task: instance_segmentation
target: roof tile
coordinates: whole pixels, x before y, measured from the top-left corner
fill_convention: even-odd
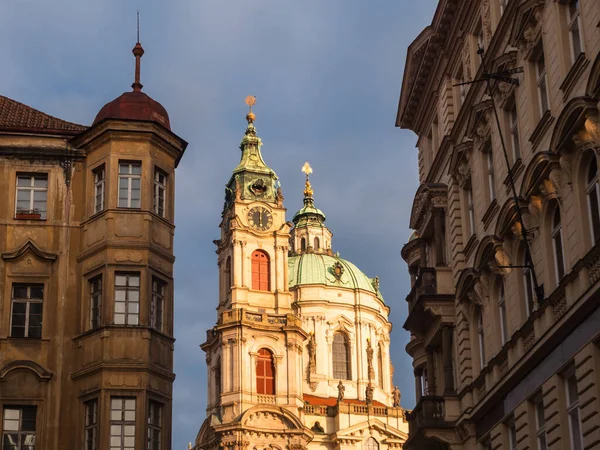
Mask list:
[[[0,130],[15,130],[65,134],[75,134],[87,129],[86,126],[73,123],[51,116],[26,105],[4,96],[0,95]]]

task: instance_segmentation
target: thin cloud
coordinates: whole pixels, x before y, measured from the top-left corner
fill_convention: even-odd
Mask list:
[[[405,299],[410,282],[399,251],[407,239],[410,209],[418,181],[414,134],[393,127],[407,45],[431,20],[437,0],[409,1],[308,0],[302,3],[269,1],[225,2],[214,0],[149,1],[7,0],[0,5],[0,79],[1,93],[66,120],[89,125],[104,104],[128,89],[133,79],[133,55],[136,9],[141,11],[141,39],[146,52],[141,62],[144,91],[163,104],[169,113],[173,130],[190,144],[177,172],[175,263],[175,373],[173,408],[173,449],[181,449],[194,439],[205,416],[207,382],[204,355],[199,347],[216,318],[217,292],[217,268],[212,239],[217,239],[225,184],[239,159],[239,143],[245,129],[245,95],[257,95],[257,129],[264,143],[264,158],[281,178],[289,219],[302,203],[303,177],[299,169],[308,158],[315,170],[313,175],[317,205],[325,212],[334,235],[333,246],[370,276],[380,275],[382,289],[394,323],[392,356],[405,408],[414,406],[414,379],[409,376],[412,362],[403,349],[410,336],[402,328],[407,310]]]

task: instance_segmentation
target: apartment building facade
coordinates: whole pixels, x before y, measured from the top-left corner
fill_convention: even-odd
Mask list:
[[[405,449],[600,449],[600,243],[600,189],[598,170],[600,151],[600,2],[593,0],[476,0],[472,1],[440,0],[431,24],[409,45],[396,124],[417,133],[419,185],[409,221],[414,233],[401,251],[411,276],[412,288],[407,297],[409,313],[405,327],[412,335],[407,350],[413,359],[417,405],[409,416],[410,433]]]
[[[136,75],[132,90],[103,106],[90,127],[58,119],[11,99],[0,95],[0,336],[0,429],[2,450],[115,449],[165,449],[171,446],[171,407],[173,374],[173,288],[174,174],[187,143],[171,131],[167,111],[142,91],[139,74],[142,46],[135,45]]]

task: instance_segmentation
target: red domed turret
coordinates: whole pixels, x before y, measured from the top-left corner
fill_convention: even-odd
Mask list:
[[[140,61],[144,51],[139,41],[133,49],[133,53],[136,57],[135,80],[132,85],[133,91],[125,93],[105,105],[98,113],[93,123],[94,125],[99,122],[105,119],[121,119],[145,121],[154,121],[159,123],[170,130],[170,124],[168,114],[165,108],[159,103],[141,91],[143,86],[140,82]]]

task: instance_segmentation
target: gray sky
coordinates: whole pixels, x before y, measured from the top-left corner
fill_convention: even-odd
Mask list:
[[[217,301],[217,266],[212,240],[217,238],[225,184],[239,160],[239,143],[245,129],[246,95],[257,95],[256,126],[263,143],[263,158],[280,176],[289,220],[301,205],[303,182],[302,165],[307,159],[313,167],[312,181],[317,206],[325,212],[329,228],[334,232],[333,248],[372,277],[378,274],[386,303],[392,307],[392,357],[404,407],[414,407],[414,384],[411,362],[404,349],[409,337],[402,327],[406,316],[409,279],[399,251],[409,236],[408,223],[413,196],[417,186],[416,137],[412,132],[396,129],[394,124],[407,46],[431,20],[437,0],[305,0],[301,2],[266,0],[242,1],[192,0],[153,1],[131,0],[1,0],[0,5],[0,93],[63,119],[89,125],[104,104],[129,89],[133,80],[136,8],[141,14],[141,41],[146,52],[142,60],[141,79],[145,92],[164,105],[169,113],[173,131],[190,143],[177,171],[176,208],[175,370],[173,448],[181,450],[194,439],[205,416],[206,369],[201,345],[207,328],[214,326]]]

